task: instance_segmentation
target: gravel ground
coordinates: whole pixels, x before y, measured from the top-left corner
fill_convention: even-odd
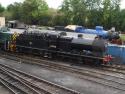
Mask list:
[[[41,67],[36,65],[26,64],[10,60],[2,59],[0,59],[0,63],[4,64],[4,63],[14,68],[16,68],[20,70],[24,71],[37,76],[39,77],[55,83],[61,85],[63,85],[64,86],[78,91],[82,93],[80,94],[125,94],[125,92],[122,91],[122,92],[116,89],[101,85],[90,81],[78,78],[68,74],[57,71],[52,70]]]
[[[8,91],[0,82],[0,94],[13,94],[9,91]]]

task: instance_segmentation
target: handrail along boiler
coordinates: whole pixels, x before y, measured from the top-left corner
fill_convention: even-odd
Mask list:
[[[74,38],[66,36],[65,32],[24,32],[24,33],[19,35],[16,39],[16,50],[17,52],[32,53],[36,53],[42,56],[45,56],[53,58],[62,57],[68,57],[70,59],[74,59],[74,58],[79,60],[83,62],[89,62],[102,64],[103,63],[108,63],[111,59],[112,58],[106,55],[106,45],[104,40],[102,39],[95,39],[93,40],[81,38]],[[108,61],[107,58],[107,56],[108,57]]]

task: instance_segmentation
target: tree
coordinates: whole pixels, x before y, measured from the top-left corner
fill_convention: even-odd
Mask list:
[[[48,7],[47,2],[46,4],[45,0],[26,0],[22,3],[18,3],[10,4],[7,8],[5,12],[4,9],[1,4],[0,7],[0,12],[2,16],[4,14],[7,18],[8,19],[16,20],[20,20],[28,24],[45,25],[53,26],[56,25],[65,25],[72,24],[81,25],[85,26],[89,28],[94,27],[97,25],[99,25],[103,26],[107,29],[111,28],[112,26],[116,27],[117,30],[123,30],[125,26],[125,20],[124,22],[125,14],[125,10],[121,10],[120,8],[120,4],[121,0],[64,0],[59,10],[53,9]]]
[[[8,14],[11,16],[10,19],[17,20],[21,20],[22,16],[22,3],[18,3],[16,2],[13,4],[8,5],[7,10]]]
[[[64,0],[63,4],[62,4],[60,12],[61,10],[65,15],[67,23],[68,24],[76,24],[81,25],[79,24],[84,24],[85,20],[86,9],[86,5],[85,1],[87,0]]]
[[[64,0],[62,5],[61,6],[60,12],[62,12],[63,13],[65,17],[63,18],[65,18],[64,21],[65,19],[65,24],[71,24],[72,22],[72,10],[70,8],[70,0]]]
[[[0,14],[2,17],[4,10],[5,12],[5,9],[0,3]]]
[[[102,0],[87,0],[86,2],[87,8],[87,12],[86,16],[88,20],[87,21],[86,26],[89,27],[95,27],[97,25],[102,25],[101,18],[102,20]]]
[[[115,26],[115,27],[119,26],[119,19],[118,21],[119,15],[118,15],[120,12],[120,1],[122,0],[64,0],[64,1],[61,7],[61,11],[64,13],[66,21],[67,21],[67,24],[72,24],[83,25],[89,27],[95,27],[97,25],[102,25],[106,28],[111,28],[111,26]]]
[[[40,18],[43,14],[47,12],[48,8],[48,7],[47,3],[43,0],[25,0],[22,6],[23,13],[22,11],[24,22],[25,22],[29,24],[37,24]]]
[[[124,20],[125,16],[125,9],[123,9],[123,11],[122,9],[118,15],[120,16],[116,19],[115,17],[115,21],[119,23],[120,24],[116,24],[118,25],[117,28],[117,29],[121,31],[121,30],[125,32],[125,18]]]

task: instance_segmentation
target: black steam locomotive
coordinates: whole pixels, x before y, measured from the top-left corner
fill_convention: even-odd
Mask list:
[[[84,63],[85,62],[100,63],[98,64],[107,63],[109,62],[111,58],[110,59],[108,55],[106,55],[106,45],[104,40],[96,38],[95,40],[91,40],[82,38],[82,35],[78,35],[78,38],[67,37],[66,32],[33,32],[24,32],[24,33],[19,35],[16,39],[14,43],[15,43],[16,50],[17,52],[30,53],[38,54],[44,57],[55,58],[59,58],[63,57],[64,58],[68,58],[74,60],[74,59]]]

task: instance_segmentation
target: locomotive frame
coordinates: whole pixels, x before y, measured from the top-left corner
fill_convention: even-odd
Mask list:
[[[15,33],[16,34],[11,35],[11,39],[10,40],[6,40],[3,45],[4,49],[6,51],[16,52],[20,53],[20,52],[33,54],[37,54],[44,57],[55,58],[60,58],[60,57],[72,59],[74,60],[75,59],[80,62],[84,63],[85,62],[91,62],[97,64],[105,64],[109,62],[111,58],[107,58],[107,55],[104,55],[105,51],[100,51],[102,50],[96,51],[94,53],[93,49],[93,45],[91,44],[85,44],[89,42],[90,41],[83,39],[81,39],[80,38],[80,43],[77,43],[78,39],[76,42],[73,42],[74,39],[73,38],[64,36],[65,34],[61,32],[62,33],[58,32],[51,33],[53,32],[35,33],[30,33],[24,32],[24,33],[19,35]],[[94,55],[95,53],[96,53],[100,55]],[[82,40],[82,43],[81,41]],[[98,50],[98,47],[97,48]]]

